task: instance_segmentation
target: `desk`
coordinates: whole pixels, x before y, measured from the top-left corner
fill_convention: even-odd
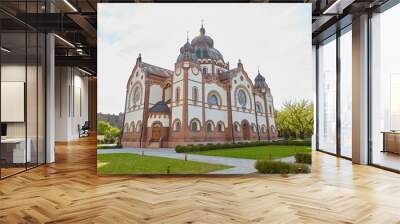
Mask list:
[[[17,164],[22,163],[31,162],[31,139],[28,138],[26,142],[28,143],[25,152],[25,138],[8,138],[4,139],[1,139],[1,146],[2,144],[1,153],[2,159],[3,159],[8,163],[12,163]]]
[[[381,152],[391,152],[393,153],[400,154],[400,132],[382,132],[383,134],[383,151]]]

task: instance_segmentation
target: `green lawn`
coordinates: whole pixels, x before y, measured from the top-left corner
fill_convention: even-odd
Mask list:
[[[123,153],[119,154],[115,153],[116,154],[101,154],[97,155],[97,172],[100,174],[167,174],[167,167],[170,166],[170,174],[201,174],[208,173],[213,171],[231,168],[230,166],[221,165],[198,162],[188,161],[173,159],[159,157],[149,156],[143,156],[135,154]]]
[[[280,158],[292,156],[299,152],[311,152],[311,146],[295,146],[273,145],[269,145],[267,146],[245,147],[244,148],[222,149],[205,151],[197,152],[190,152],[191,154],[206,155],[212,156],[229,157],[237,158],[252,159],[258,160],[263,159],[270,159],[271,154],[271,159],[275,159]]]

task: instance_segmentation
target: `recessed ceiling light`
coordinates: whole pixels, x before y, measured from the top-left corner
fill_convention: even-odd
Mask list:
[[[64,0],[64,1],[73,11],[78,12],[78,11],[68,0]]]
[[[90,76],[92,75],[92,74],[85,70],[78,67],[78,71],[79,70],[84,73]]]
[[[3,51],[7,53],[10,53],[12,51],[4,47],[1,47],[1,51]]]
[[[56,34],[53,35],[58,38],[58,39],[62,41],[68,45],[74,48],[75,48],[75,44],[74,46],[73,44],[62,37]]]
[[[326,15],[327,14],[342,14],[344,9],[353,3],[356,0],[337,0],[327,8],[322,14]]]

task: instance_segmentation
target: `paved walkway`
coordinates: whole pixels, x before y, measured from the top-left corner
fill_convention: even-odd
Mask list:
[[[202,162],[214,164],[220,164],[224,165],[233,166],[233,168],[211,172],[210,174],[247,174],[257,172],[257,171],[254,167],[256,160],[247,159],[243,159],[224,157],[208,156],[191,154],[187,154],[187,160],[192,161]],[[123,153],[131,153],[140,155],[144,152],[144,155],[161,157],[185,160],[185,153],[176,153],[174,149],[168,148],[153,149],[133,148],[122,148],[120,149],[103,149],[97,150],[98,154]],[[284,158],[278,159],[279,160],[287,162],[295,162],[293,157]]]

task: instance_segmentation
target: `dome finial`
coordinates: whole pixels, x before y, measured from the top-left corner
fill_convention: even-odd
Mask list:
[[[189,31],[187,31],[187,42],[189,42]]]
[[[201,27],[200,32],[203,36],[205,34],[205,30],[203,25],[204,21],[202,18],[201,23]]]
[[[257,66],[258,68],[258,74],[260,74],[259,65]]]
[[[236,67],[243,69],[243,65],[241,59],[238,59],[238,66]]]

